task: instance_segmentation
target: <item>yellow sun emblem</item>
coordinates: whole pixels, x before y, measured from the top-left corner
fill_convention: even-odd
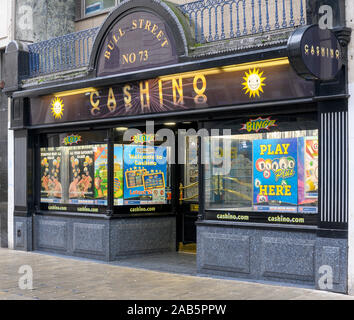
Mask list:
[[[249,70],[249,73],[245,71],[245,77],[242,78],[246,81],[241,85],[245,85],[244,86],[243,90],[246,90],[245,94],[249,94],[249,97],[256,97],[256,94],[259,98],[260,96],[260,92],[263,93],[263,88],[266,84],[264,82],[266,79],[266,77],[262,77],[264,72],[260,73],[259,69],[254,68],[254,70],[253,71]]]
[[[59,98],[56,98],[52,100],[51,105],[52,106],[51,110],[53,115],[55,119],[61,119],[63,115],[64,107],[63,101]]]

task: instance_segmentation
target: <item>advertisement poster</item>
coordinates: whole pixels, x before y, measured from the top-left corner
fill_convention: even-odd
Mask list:
[[[257,211],[265,211],[292,212],[297,213],[298,194],[297,139],[278,139],[256,140],[253,143],[253,161],[254,165],[253,174],[253,197],[254,209]]]
[[[299,212],[306,213],[317,213],[318,193],[318,139],[315,137],[308,137],[306,138],[299,138],[299,172],[298,189],[299,205],[302,207],[299,207]]]
[[[123,146],[121,145],[115,145],[114,148],[114,205],[123,205],[123,180]]]
[[[107,146],[79,146],[77,147],[70,147],[69,154],[69,159],[70,163],[69,170],[69,203],[74,204],[93,204],[104,205],[108,202],[106,201],[107,191]]]
[[[166,185],[167,161],[167,151],[166,147],[152,147],[129,145],[124,147],[124,176],[125,180],[124,187],[124,204],[149,204],[153,203],[158,204],[166,204],[166,195],[165,191]]]
[[[60,203],[63,197],[62,189],[61,174],[62,152],[60,148],[42,148],[41,151],[41,202],[48,203]]]
[[[107,203],[106,199],[107,199],[108,180],[107,169],[108,151],[107,146],[98,146],[94,148],[94,165],[95,169],[94,182],[94,197],[97,201],[96,204],[106,205]]]

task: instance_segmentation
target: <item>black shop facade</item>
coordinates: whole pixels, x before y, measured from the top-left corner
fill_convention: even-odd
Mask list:
[[[316,25],[298,28],[291,36],[287,44],[201,58],[193,57],[191,49],[193,42],[181,19],[164,4],[146,1],[140,7],[132,1],[118,7],[108,17],[102,26],[93,45],[88,74],[81,78],[64,82],[48,83],[25,89],[11,90],[12,103],[11,128],[14,132],[15,201],[14,220],[15,249],[41,251],[108,261],[116,261],[130,256],[185,251],[194,254],[198,273],[236,278],[291,283],[321,288],[322,266],[329,266],[334,274],[332,291],[347,292],[347,121],[346,68],[344,51],[333,32],[319,29]]]

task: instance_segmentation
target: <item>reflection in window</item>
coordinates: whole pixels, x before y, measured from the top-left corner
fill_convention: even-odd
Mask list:
[[[99,12],[100,11],[107,8],[114,7],[116,4],[116,0],[85,0],[85,14],[87,15]]]
[[[206,209],[249,211],[264,212],[316,213],[318,204],[318,130],[303,130],[302,131],[280,132],[212,137],[206,138],[205,185]]]

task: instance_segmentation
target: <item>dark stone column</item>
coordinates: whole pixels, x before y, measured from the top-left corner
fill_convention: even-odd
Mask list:
[[[29,251],[32,250],[32,224],[33,204],[32,187],[33,181],[32,177],[33,165],[33,153],[30,144],[28,131],[24,129],[14,131],[14,248],[16,249]]]

